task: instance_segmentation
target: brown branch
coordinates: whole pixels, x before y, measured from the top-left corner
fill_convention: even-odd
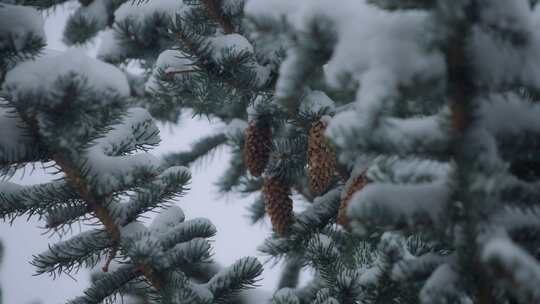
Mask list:
[[[102,269],[103,272],[108,272],[111,262],[113,261],[117,254],[118,246],[116,245],[111,248],[111,249],[107,259]]]
[[[88,186],[87,182],[76,167],[76,166],[62,156],[62,155],[58,154],[53,155],[53,159],[60,168],[65,174],[67,182],[73,187],[94,213],[97,218],[103,225],[115,244],[119,244],[121,240],[121,235],[120,230],[113,217],[101,202],[107,199],[106,197],[99,197],[94,194]],[[134,263],[136,267],[156,289],[161,289],[163,285],[163,279],[154,270],[151,266],[143,263]]]
[[[101,197],[94,194],[90,188],[88,183],[76,165],[71,162],[60,153],[54,153],[51,158],[64,173],[67,182],[85,202],[90,210],[94,213],[96,217],[102,224],[111,237],[116,247],[121,241],[121,235],[119,226],[115,222],[114,218],[103,204],[102,202],[110,199],[110,195]],[[142,263],[136,263],[132,261],[137,269],[150,283],[153,287],[159,290],[164,286],[164,281],[156,271],[149,265]],[[39,129],[36,119],[30,117],[22,111],[18,111],[20,116],[30,127],[38,142],[40,141]]]
[[[474,71],[466,48],[472,25],[476,22],[479,9],[476,2],[472,1],[466,9],[465,19],[459,21],[455,28],[454,32],[449,38],[446,51],[445,58],[447,69],[447,93],[450,111],[451,111],[451,123],[455,138],[453,153],[458,162],[458,166],[461,166],[460,162],[470,165],[471,159],[465,152],[463,140],[466,136],[473,121],[472,105],[474,100],[479,94],[479,89],[474,78]],[[479,304],[489,304],[496,303],[491,278],[482,267],[478,245],[475,245],[472,265],[477,289],[476,300],[475,302]],[[459,193],[457,200],[472,203],[466,195]],[[474,233],[468,236],[470,242],[475,244]],[[465,224],[473,231],[472,223],[466,222]]]

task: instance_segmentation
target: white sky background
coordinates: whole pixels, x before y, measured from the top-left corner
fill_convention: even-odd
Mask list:
[[[186,218],[204,217],[209,218],[218,229],[217,235],[214,239],[214,260],[223,265],[229,265],[242,256],[258,256],[263,263],[267,258],[258,255],[256,248],[269,233],[269,224],[251,226],[246,216],[246,207],[252,202],[253,198],[242,199],[235,196],[224,197],[219,195],[214,184],[227,167],[229,155],[226,150],[221,150],[211,159],[207,160],[192,170],[193,178],[190,191],[183,197],[178,200],[178,204],[184,211]],[[43,235],[44,230],[37,228],[42,225],[34,220],[26,221],[26,218],[18,218],[12,226],[6,223],[0,222],[0,238],[3,242],[6,250],[4,260],[0,268],[0,282],[4,295],[4,304],[30,304],[39,299],[43,304],[58,304],[81,294],[88,283],[88,272],[84,270],[73,276],[77,281],[64,274],[55,280],[46,275],[34,276],[34,269],[29,263],[33,255],[46,250],[48,245],[56,242],[59,238]],[[186,150],[193,141],[220,128],[222,124],[203,119],[194,121],[189,115],[185,115],[178,126],[160,126],[163,143],[154,152],[159,153]],[[46,19],[46,32],[48,40],[48,48],[61,50],[66,48],[61,42],[62,31],[67,17],[76,4],[72,2],[58,8]],[[273,291],[279,277],[279,267],[273,267],[269,262],[265,267],[261,289]],[[46,175],[39,169],[31,176],[26,175],[23,180],[14,178],[12,182],[29,183],[37,183],[46,181]],[[95,53],[96,45],[87,46],[89,54]]]

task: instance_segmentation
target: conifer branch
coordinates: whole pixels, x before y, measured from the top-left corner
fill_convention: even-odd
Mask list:
[[[69,186],[77,192],[81,199],[85,201],[89,208],[104,227],[110,236],[114,245],[112,246],[118,246],[121,242],[121,235],[120,228],[111,214],[104,204],[109,198],[96,196],[92,191],[86,179],[78,168],[61,153],[57,152],[51,158],[65,175],[66,180]],[[152,266],[141,262],[136,263],[132,261],[136,267],[150,283],[153,286],[158,290],[164,286],[164,282],[159,273],[154,270]],[[21,118],[29,125],[35,137],[39,139],[38,122],[21,111],[17,111]]]
[[[214,73],[209,65],[213,60],[209,58],[202,48],[203,48],[201,41],[197,42],[192,39],[192,37],[184,32],[185,29],[180,28],[176,28],[176,37],[189,52],[196,57],[199,58],[200,64],[205,71],[209,74]],[[246,85],[238,81],[233,77],[219,77],[219,80],[230,87],[238,90],[244,92],[250,92],[255,88],[251,85]]]
[[[209,16],[217,22],[222,28],[225,34],[232,34],[234,31],[234,27],[230,18],[222,13],[219,7],[218,0],[201,0],[206,9]]]
[[[98,219],[103,225],[115,244],[120,244],[121,238],[120,228],[116,223],[114,218],[103,204],[104,199],[95,196],[90,189],[84,177],[76,168],[77,167],[66,159],[66,158],[59,154],[53,155],[53,159],[66,175],[66,179],[88,205]],[[156,272],[151,266],[141,262],[135,263],[136,267],[154,287],[158,290],[164,286],[164,282],[159,273]]]

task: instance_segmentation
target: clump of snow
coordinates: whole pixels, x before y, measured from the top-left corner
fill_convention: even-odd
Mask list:
[[[185,216],[181,208],[177,206],[171,206],[160,213],[152,222],[150,229],[157,232],[166,232],[178,224],[184,222]]]
[[[194,238],[205,238],[210,237],[215,235],[216,229],[212,223],[208,219],[204,218],[196,218],[177,224],[174,228],[169,230],[163,235],[161,239],[163,246],[167,248],[171,247],[180,242],[184,242],[190,240]]]
[[[420,271],[429,267],[437,267],[450,259],[446,256],[442,256],[436,253],[432,252],[425,253],[418,257],[414,256],[406,249],[406,255],[392,267],[390,276],[394,281],[398,281],[404,282],[408,280]]]
[[[260,114],[257,109],[263,108],[265,107],[265,103],[269,101],[262,96],[260,95],[255,98],[255,100],[248,106],[246,111],[248,116],[248,121],[254,121]]]
[[[220,61],[223,57],[225,49],[237,53],[244,52],[253,53],[253,47],[249,41],[243,36],[238,34],[228,34],[226,35],[221,35],[214,37],[208,39],[208,42],[212,48],[212,56],[215,61]]]
[[[43,28],[44,22],[40,13],[35,9],[25,6],[13,5],[2,3],[0,6],[0,49],[8,47],[8,44],[13,43],[16,49],[19,50],[24,47],[24,45],[28,38],[32,35],[39,38],[44,41],[46,40],[45,33]]]
[[[148,80],[145,86],[146,91],[151,92],[158,90],[159,86],[158,84],[160,80],[159,77],[161,71],[165,72],[166,75],[170,75],[170,77],[177,81],[182,81],[186,77],[186,73],[188,73],[195,70],[192,61],[187,54],[177,50],[164,50],[158,57],[151,75]]]
[[[309,27],[317,20],[328,20],[334,27],[333,29],[337,35],[337,43],[334,49],[333,54],[325,69],[329,82],[338,86],[344,75],[350,75],[353,79],[362,83],[363,88],[360,92],[359,100],[367,100],[380,94],[387,96],[396,92],[399,83],[409,84],[416,78],[427,79],[442,75],[445,70],[444,60],[442,54],[435,52],[428,52],[419,42],[426,37],[425,29],[430,17],[428,13],[418,11],[388,12],[377,8],[362,1],[354,0],[341,1],[337,7],[333,2],[324,0],[308,1],[270,1],[252,0],[247,3],[245,10],[246,14],[255,17],[274,17],[278,22],[283,15],[298,33],[310,32]],[[306,38],[313,39],[318,37]]]
[[[120,228],[122,229],[120,230],[122,238],[131,239],[138,238],[136,237],[140,235],[148,232],[148,230],[142,223],[138,222],[132,222]]]
[[[340,201],[341,188],[339,187],[329,191],[323,195],[316,197],[313,202],[304,210],[296,216],[297,220],[293,227],[297,231],[304,231],[306,227],[310,227],[322,225],[326,223],[327,219],[333,216],[339,205]]]
[[[123,3],[115,12],[115,22],[122,22],[129,18],[134,21],[141,23],[157,14],[161,14],[174,19],[177,13],[182,11],[185,7],[182,1],[174,0],[160,0],[158,1],[147,1],[140,3],[129,1]]]
[[[376,144],[388,151],[399,151],[404,154],[414,152],[424,153],[445,151],[449,143],[447,125],[444,124],[444,111],[432,116],[419,116],[406,119],[381,116],[380,113],[375,113],[378,109],[374,109],[374,111],[362,111],[358,109],[339,113],[333,117],[326,131],[327,136],[331,138],[336,145],[344,148],[351,145],[351,139],[354,139],[353,147],[360,147],[365,148]],[[381,105],[380,109],[384,109]]]
[[[60,54],[39,58],[34,61],[23,62],[7,73],[3,89],[4,88],[14,97],[22,93],[31,93],[36,95],[49,96],[56,81],[61,77],[71,76],[76,75],[87,81],[88,85],[98,94],[105,92],[109,93],[113,92],[121,96],[129,96],[130,90],[127,80],[123,72],[114,66],[86,56],[81,50],[72,49]],[[62,100],[47,100],[53,107],[55,102],[62,102]]]
[[[306,112],[317,113],[326,108],[329,112],[335,112],[335,105],[334,101],[329,98],[324,92],[320,91],[310,91],[304,97],[300,105],[299,110],[302,112]]]
[[[116,37],[116,33],[114,29],[108,29],[103,31],[101,35],[101,40],[97,52],[97,57],[100,59],[105,60],[110,62],[114,62],[122,60],[125,56],[126,52],[123,48],[121,43]]]
[[[459,279],[458,275],[454,269],[448,264],[443,264],[437,268],[426,282],[420,293],[420,298],[422,303],[433,303],[441,300],[441,299],[455,298],[458,294],[458,290]],[[462,303],[461,301],[457,303]]]
[[[329,18],[335,23],[338,39],[333,55],[325,69],[329,82],[338,85],[343,74],[348,74],[361,83],[362,89],[359,93],[358,100],[368,100],[372,97],[380,96],[379,88],[382,84],[388,92],[381,96],[387,96],[396,92],[398,84],[410,84],[415,78],[428,79],[441,75],[445,70],[444,60],[442,54],[428,52],[419,43],[420,39],[425,36],[425,29],[429,14],[418,11],[392,12],[381,11],[361,1],[350,0],[341,4],[337,9],[333,3],[326,1],[317,1],[319,5],[314,5],[314,9],[308,9],[298,17],[299,31],[308,26],[311,19],[317,17],[319,13]],[[363,25],[358,27],[358,20],[362,20]],[[372,92],[372,87],[377,90]]]
[[[528,1],[510,1],[496,0],[489,3],[481,11],[482,25],[473,28],[471,40],[471,61],[474,65],[479,81],[493,86],[508,85],[514,85],[520,82],[540,89],[540,81],[537,76],[540,72],[540,64],[536,58],[540,50],[540,33],[536,30],[540,24],[540,10],[538,6],[531,10]],[[514,39],[509,39],[505,37],[514,37]]]
[[[114,155],[122,151],[117,151],[117,147],[121,147],[125,150],[133,150],[142,145],[157,145],[160,141],[159,130],[150,114],[144,108],[130,108],[125,119],[120,124],[113,126],[106,136],[100,138],[95,142],[103,152],[108,155]]]
[[[481,256],[482,261],[492,268],[495,272],[503,274],[498,276],[503,281],[507,281],[511,287],[511,291],[517,295],[530,300],[523,302],[537,303],[540,299],[540,289],[537,288],[540,281],[540,266],[536,259],[530,255],[524,250],[515,245],[511,240],[503,237],[498,237],[489,241],[484,247]]]
[[[373,161],[367,172],[367,176],[373,180],[378,180],[391,181],[395,183],[410,183],[427,182],[449,178],[448,177],[451,167],[447,162],[441,162],[416,158],[400,158],[396,156],[392,156],[388,157],[380,156]]]
[[[395,260],[407,258],[411,255],[406,249],[405,240],[401,234],[393,232],[389,232],[387,231],[382,234],[380,242],[378,248],[379,251],[385,255],[391,259],[389,260]]]
[[[268,80],[271,72],[271,67],[269,66],[264,66],[254,62],[251,65],[251,67],[255,73],[255,76],[257,81],[256,83],[260,86],[262,86],[267,83]]]
[[[162,70],[171,69],[177,70],[179,69],[183,70],[187,69],[191,70],[191,66],[193,65],[193,60],[189,59],[189,55],[186,54],[178,50],[164,50],[158,57],[156,61],[155,68],[164,69]]]
[[[165,253],[161,244],[159,236],[154,233],[142,224],[138,222],[133,222],[123,226],[120,230],[122,246],[124,250],[127,251],[127,256],[136,257],[140,260],[152,261],[151,262],[157,268],[164,266],[161,262]]]
[[[243,134],[245,129],[248,127],[248,123],[244,120],[238,119],[234,118],[236,119],[231,120],[226,126],[224,131],[225,135],[229,138],[237,138],[238,136]]]
[[[471,41],[472,58],[471,61],[477,73],[479,81],[494,86],[498,86],[508,84],[522,83],[532,86],[536,88],[540,88],[540,81],[537,76],[540,72],[540,63],[537,62],[536,56],[540,51],[540,35],[537,37],[528,37],[532,40],[527,45],[518,47],[512,44],[508,41],[502,40],[497,36],[478,27],[474,29]],[[497,64],[492,63],[497,62]]]
[[[419,223],[415,220],[422,219],[427,220],[431,223],[437,222],[442,215],[450,194],[449,188],[445,181],[446,180],[429,183],[397,185],[389,183],[370,183],[361,191],[354,194],[347,211],[348,216],[354,221],[361,223],[367,223],[371,222],[391,226],[402,223],[412,226]]]
[[[113,4],[111,0],[93,0],[89,5],[85,6],[80,6],[71,18],[81,18],[85,19],[89,23],[93,23],[97,28],[101,29],[105,28],[108,24],[109,18],[109,12],[112,8]]]
[[[533,102],[514,93],[509,93],[505,94],[492,94],[488,96],[481,102],[481,106],[479,110],[479,117],[486,128],[495,135],[517,135],[523,132],[531,131],[532,132],[540,132],[540,122],[538,118],[540,115],[540,106]],[[513,119],[508,119],[510,117]]]
[[[214,61],[218,62],[222,60],[226,54],[233,54],[246,53],[253,54],[254,50],[253,46],[244,36],[237,34],[229,34],[225,35],[220,35],[206,39],[211,49],[211,56]],[[256,83],[260,86],[264,85],[268,80],[270,73],[270,67],[259,65],[253,56],[252,61],[245,64],[253,72],[256,79]]]
[[[148,22],[157,16],[167,18],[171,18],[174,23],[177,14],[181,14],[187,7],[182,1],[174,0],[161,0],[157,1],[145,1],[141,3],[137,3],[132,1],[126,1],[116,9],[114,16],[115,23],[120,23],[128,21],[135,24],[135,26],[146,26],[146,28],[154,26]],[[113,29],[109,29],[102,34],[102,40],[97,53],[99,58],[109,61],[114,62],[123,60],[127,52],[122,46],[122,41],[118,40]]]
[[[382,275],[382,272],[381,267],[377,267],[378,265],[376,264],[381,264],[380,259],[375,261],[375,266],[365,269],[362,273],[358,281],[358,283],[362,286],[372,286],[376,285],[379,279]]]
[[[97,178],[95,188],[100,193],[108,193],[118,190],[126,185],[130,185],[135,181],[137,174],[144,172],[147,174],[157,174],[157,170],[160,165],[160,160],[149,153],[141,153],[130,155],[123,155],[117,156],[116,154],[125,152],[127,151],[118,151],[116,147],[123,147],[124,150],[131,150],[139,146],[147,144],[157,144],[160,140],[158,134],[159,130],[153,122],[151,115],[145,110],[140,108],[132,108],[124,122],[113,127],[109,133],[96,141],[94,145],[87,150],[85,156],[88,161],[90,173]],[[139,129],[139,133],[134,132]]]

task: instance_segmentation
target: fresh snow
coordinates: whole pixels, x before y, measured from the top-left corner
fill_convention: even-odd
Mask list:
[[[7,47],[6,42],[13,41],[16,49],[19,50],[24,47],[24,44],[31,35],[38,37],[45,41],[44,22],[40,13],[35,9],[26,6],[12,5],[4,3],[0,3],[0,49]]]
[[[144,1],[140,3],[129,1],[125,2],[118,7],[114,13],[114,19],[117,24],[128,20],[136,25],[142,26],[148,23],[154,16],[159,15],[166,18],[170,18],[174,21],[177,14],[181,14],[187,7],[182,1],[174,0],[157,0],[155,1]],[[102,35],[102,39],[97,53],[97,57],[105,60],[114,62],[123,60],[127,51],[122,45],[122,41],[117,39],[114,29],[107,29]]]
[[[167,232],[178,224],[183,223],[185,216],[181,208],[177,206],[172,206],[161,211],[157,217],[153,220],[151,226],[150,224],[150,229],[157,232]]]
[[[479,117],[486,128],[495,135],[512,136],[518,135],[524,132],[531,132],[540,133],[540,105],[526,98],[521,97],[515,93],[508,93],[506,94],[492,94],[481,100],[479,112]]]
[[[299,108],[300,112],[306,112],[317,113],[325,108],[331,112],[335,111],[335,105],[334,101],[329,98],[323,91],[315,91],[308,92],[302,101]]]
[[[161,14],[171,18],[175,18],[176,14],[182,11],[185,7],[182,1],[174,0],[160,0],[158,1],[146,1],[139,3],[131,1],[124,2],[115,12],[115,22],[119,23],[124,21],[128,18],[138,23],[142,23],[156,14]]]
[[[453,298],[457,297],[459,288],[459,277],[455,270],[448,264],[443,264],[436,269],[429,278],[426,282],[420,293],[420,297],[421,303],[434,303],[441,299],[441,297],[447,296],[449,298]],[[456,303],[462,303],[461,301]],[[444,301],[439,303],[445,303]]]
[[[481,19],[483,26],[478,26],[474,28],[471,40],[471,61],[474,65],[479,82],[493,87],[497,86],[522,84],[531,86],[540,89],[540,81],[537,76],[540,72],[540,62],[536,59],[540,49],[540,33],[536,30],[540,25],[540,9],[537,5],[532,12],[527,1],[512,1],[496,0],[486,4],[482,10]],[[520,44],[513,44],[507,39],[500,39],[501,34],[507,36],[511,35],[524,42]]]
[[[27,61],[18,65],[7,73],[3,88],[7,90],[11,96],[15,97],[19,94],[25,94],[30,93],[38,95],[50,96],[54,92],[49,91],[54,87],[54,83],[61,77],[76,75],[86,80],[88,84],[96,93],[105,92],[114,92],[120,96],[129,96],[130,90],[127,80],[123,72],[114,66],[89,57],[81,50],[71,49],[66,52],[46,57],[41,57],[33,61]],[[54,102],[62,102],[62,101],[47,100],[54,106]]]
[[[110,18],[109,13],[113,5],[112,0],[92,0],[89,5],[85,6],[80,6],[75,13],[71,18],[81,18],[85,20],[89,24],[93,23],[99,29],[104,29],[108,24]]]
[[[157,91],[159,88],[159,84],[160,80],[159,76],[161,71],[168,73],[177,81],[181,81],[187,76],[181,72],[189,72],[194,70],[193,61],[189,59],[187,54],[177,50],[164,50],[158,57],[154,66],[152,73],[147,82],[145,86],[145,90],[149,92]]]
[[[140,170],[157,173],[157,170],[160,165],[160,160],[149,153],[143,152],[131,155],[115,155],[126,151],[117,151],[116,147],[119,143],[124,144],[119,146],[129,150],[142,145],[155,144],[159,143],[158,128],[153,122],[152,118],[148,112],[141,108],[132,108],[124,122],[116,126],[105,136],[97,140],[95,145],[89,148],[86,153],[86,158],[89,162],[89,173],[97,178],[95,186],[98,193],[109,193],[118,189],[135,181],[134,173]],[[134,133],[136,125],[143,127],[138,129],[144,133]]]
[[[229,34],[225,35],[221,35],[209,38],[208,41],[212,48],[212,56],[215,61],[220,61],[223,57],[225,50],[229,50],[238,53],[242,52],[253,53],[253,47],[249,41],[243,36],[238,34]]]
[[[482,253],[481,258],[483,262],[491,266],[495,270],[500,272],[500,277],[503,281],[507,281],[512,286],[511,290],[520,296],[524,296],[532,301],[529,303],[537,303],[540,298],[540,290],[538,287],[540,280],[540,266],[534,257],[530,256],[527,252],[514,244],[509,239],[502,237],[496,237],[488,242],[484,247]]]
[[[150,114],[144,108],[130,108],[124,120],[119,124],[112,126],[112,129],[103,137],[96,140],[97,147],[98,147],[106,154],[112,156],[123,151],[118,151],[118,147],[121,147],[125,150],[133,150],[144,145],[156,145],[160,143],[159,130]]]
[[[224,132],[227,137],[232,139],[237,138],[238,138],[239,134],[242,137],[245,130],[248,126],[247,122],[243,120],[235,118],[230,121],[225,127],[225,128]]]
[[[281,1],[249,0],[244,11],[253,18],[270,17],[280,22],[282,17],[291,24],[296,32],[308,32],[313,20],[328,19],[335,27],[337,41],[332,57],[325,67],[326,74],[329,82],[338,86],[345,75],[351,75],[352,79],[361,83],[363,89],[359,91],[358,100],[363,101],[379,102],[382,98],[396,94],[399,83],[409,84],[417,78],[430,79],[441,75],[445,70],[443,55],[436,52],[429,52],[420,45],[419,41],[425,38],[425,29],[429,21],[429,14],[419,11],[387,12],[358,0],[345,0],[336,5],[331,1],[322,0],[306,1]]]
[[[376,183],[368,184],[363,190],[355,193],[352,198],[347,213],[352,220],[362,223],[373,221],[379,222],[383,225],[394,225],[398,223],[405,223],[412,226],[414,222],[420,218],[428,219],[431,223],[437,223],[441,214],[445,207],[450,195],[450,190],[445,180],[428,183],[399,185],[388,183]]]
[[[101,35],[101,41],[98,48],[97,53],[97,58],[108,61],[114,62],[119,61],[124,58],[126,52],[122,45],[121,41],[116,39],[116,31],[113,29],[106,29]]]
[[[213,60],[218,62],[223,60],[225,54],[227,54],[226,50],[235,54],[245,52],[251,54],[255,53],[253,46],[244,36],[237,34],[228,34],[224,35],[220,35],[206,39],[211,49],[211,55]],[[256,83],[260,86],[264,85],[268,79],[270,72],[269,67],[263,66],[257,63],[254,57],[252,62],[247,63],[247,66],[251,68],[255,75],[257,81]]]

